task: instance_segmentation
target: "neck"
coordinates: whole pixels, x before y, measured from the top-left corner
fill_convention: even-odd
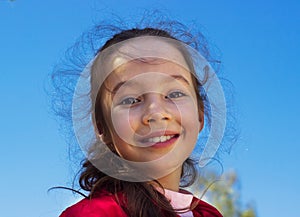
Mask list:
[[[179,167],[171,173],[165,176],[158,179],[157,180],[163,187],[163,188],[174,191],[178,192],[179,190],[179,186],[182,169],[182,165],[181,167]],[[155,183],[154,185],[156,186],[157,184]]]

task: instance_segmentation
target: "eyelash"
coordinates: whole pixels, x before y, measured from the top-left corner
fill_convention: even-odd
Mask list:
[[[170,99],[182,97],[187,95],[180,91],[174,91],[170,93],[164,98]],[[175,94],[175,97],[170,97],[172,94],[174,96]]]
[[[141,102],[141,99],[139,98],[129,97],[124,99],[118,104],[123,105],[133,105],[137,103]],[[180,91],[174,91],[170,93],[166,96],[165,95],[165,99],[171,99],[169,100],[175,99],[186,96],[186,94]]]
[[[123,99],[120,103],[120,105],[132,105],[141,101],[140,99],[132,97],[130,97]],[[126,102],[127,100],[127,104]]]

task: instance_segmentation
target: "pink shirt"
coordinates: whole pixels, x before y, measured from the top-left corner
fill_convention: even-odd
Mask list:
[[[178,213],[179,216],[184,217],[193,217],[193,215],[192,211],[189,210],[191,203],[193,199],[193,195],[188,192],[177,192],[166,189],[164,189],[166,198],[170,199],[170,203],[175,210],[177,209],[181,209],[186,208],[186,210],[182,210],[187,212],[182,213]]]

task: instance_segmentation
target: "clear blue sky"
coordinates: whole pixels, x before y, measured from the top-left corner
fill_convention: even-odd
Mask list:
[[[66,144],[58,131],[58,126],[48,113],[47,96],[43,89],[47,75],[65,51],[83,31],[88,29],[98,19],[108,17],[106,11],[111,11],[122,16],[133,15],[135,11],[145,8],[158,8],[168,11],[169,15],[185,23],[194,20],[201,24],[205,34],[213,44],[217,45],[222,54],[223,71],[235,86],[235,100],[239,118],[239,127],[242,132],[240,141],[229,156],[225,155],[223,161],[226,170],[235,169],[240,176],[243,202],[254,201],[259,215],[263,217],[276,216],[299,216],[300,144],[298,137],[300,133],[300,95],[300,15],[300,2],[295,0],[277,1],[223,1],[219,0],[205,1],[153,0],[149,1],[117,0],[106,1],[88,0],[61,1],[55,0],[50,1],[16,0],[12,2],[0,0],[0,84],[1,114],[0,135],[1,153],[0,160],[1,176],[0,183],[1,193],[0,204],[1,216],[6,217],[28,216],[35,217],[55,217],[75,199],[71,193],[62,191],[46,192],[49,187],[60,185],[70,186],[72,173],[70,169]]]

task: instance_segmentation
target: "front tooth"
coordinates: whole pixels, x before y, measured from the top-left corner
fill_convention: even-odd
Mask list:
[[[160,138],[160,142],[165,142],[166,140],[166,136],[161,136]]]
[[[156,143],[160,141],[160,137],[156,137],[152,138],[153,142]]]
[[[164,142],[170,139],[172,137],[170,136],[163,136],[163,138],[161,138],[161,141]]]
[[[162,137],[157,137],[149,138],[148,141],[149,142],[155,143],[160,142],[164,142],[171,139],[173,136],[160,136]]]

